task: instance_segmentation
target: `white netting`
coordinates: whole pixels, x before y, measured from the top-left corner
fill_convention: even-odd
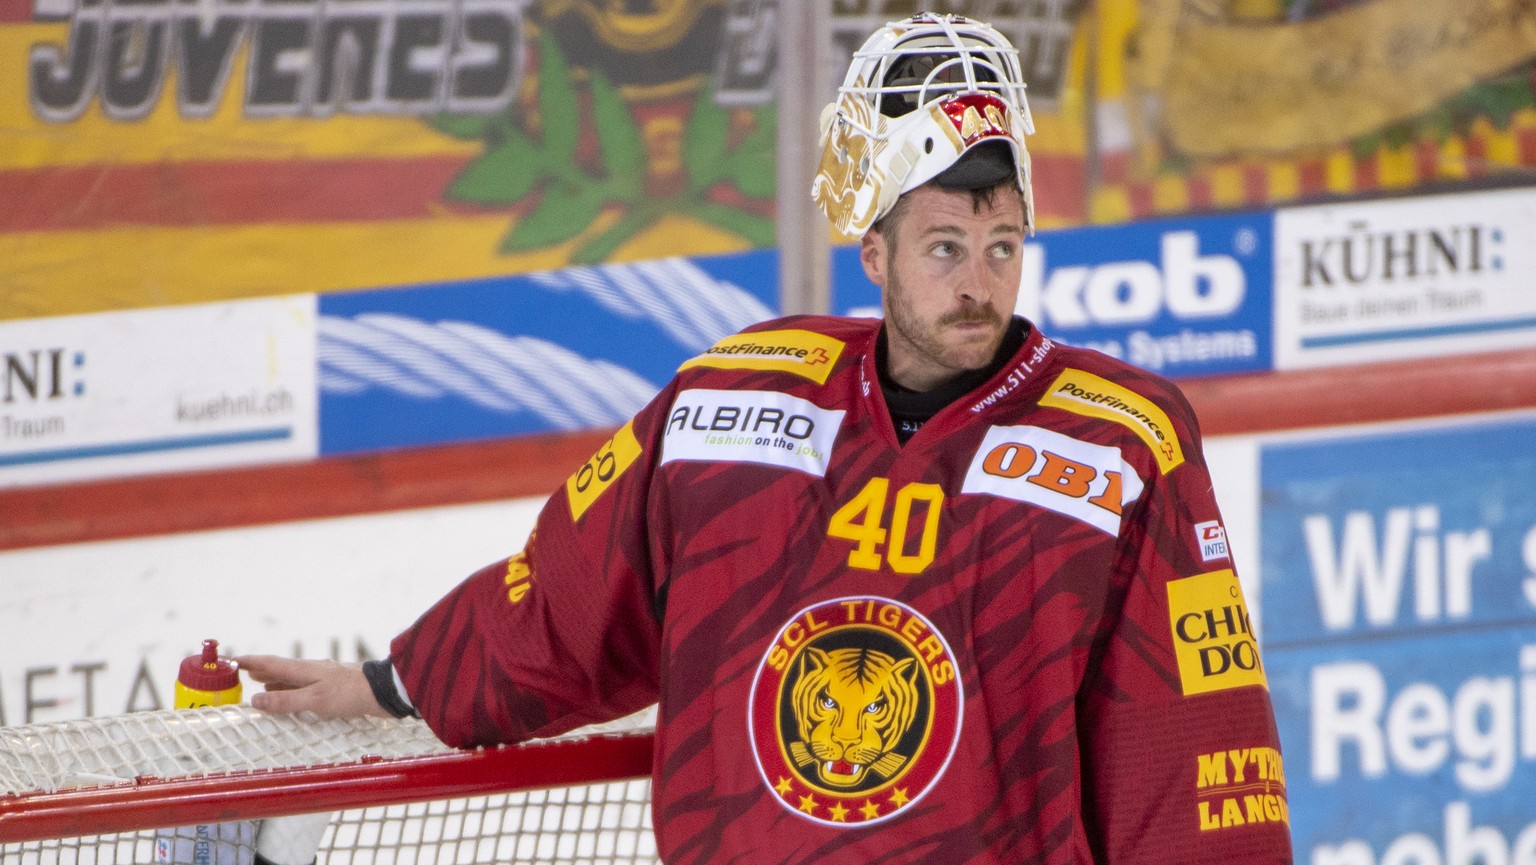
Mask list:
[[[312,766],[353,765],[365,759],[455,755],[419,721],[368,719],[324,721],[308,716],[267,715],[241,705],[187,710],[170,710],[0,729],[0,797],[81,791],[130,783],[144,776],[170,779]],[[355,808],[331,814],[318,848],[318,865],[475,865],[480,862],[520,865],[610,865],[657,862],[649,812],[649,781],[616,781],[552,789]],[[171,833],[163,829],[0,844],[0,864],[13,865],[119,865],[168,861]],[[270,840],[285,824],[297,826],[302,819],[276,818],[240,827],[230,823],[210,834],[196,860],[215,865],[248,865],[254,858],[253,836]],[[652,712],[582,730],[572,735],[641,730],[654,725]],[[439,799],[431,789],[391,791],[392,802],[408,798]],[[0,804],[0,830],[6,819]]]
[[[242,704],[186,710],[165,710],[0,729],[0,794],[14,795],[129,781],[140,775],[175,777],[348,762],[367,756],[402,757],[451,752],[421,721],[367,718],[325,721],[303,715],[267,715]]]

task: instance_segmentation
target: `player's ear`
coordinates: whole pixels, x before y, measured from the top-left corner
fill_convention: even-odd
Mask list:
[[[883,288],[887,283],[891,249],[884,234],[879,228],[875,227],[866,232],[861,239],[860,260],[866,275],[871,283]]]

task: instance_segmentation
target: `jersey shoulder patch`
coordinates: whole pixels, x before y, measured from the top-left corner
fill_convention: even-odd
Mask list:
[[[1129,428],[1151,448],[1162,474],[1166,474],[1182,463],[1184,458],[1178,436],[1166,412],[1149,399],[1123,386],[1083,370],[1068,368],[1062,372],[1048,388],[1039,401],[1043,405],[1116,423]]]
[[[622,427],[585,463],[566,481],[566,491],[573,522],[578,521],[597,499],[641,456],[643,449],[633,431],[633,420]]]
[[[824,385],[846,345],[840,340],[814,331],[798,329],[785,329],[737,334],[720,340],[701,354],[684,362],[679,370],[700,367],[779,371],[793,374]]]

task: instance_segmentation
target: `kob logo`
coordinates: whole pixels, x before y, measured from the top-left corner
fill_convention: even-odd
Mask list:
[[[1201,255],[1198,235],[1193,231],[1173,231],[1163,234],[1160,244],[1160,262],[1120,261],[1093,266],[1079,265],[1059,267],[1047,273],[1046,250],[1042,244],[1025,245],[1020,298],[1037,297],[1047,325],[1055,328],[1143,324],[1154,321],[1165,309],[1179,319],[1209,318],[1229,315],[1239,309],[1247,293],[1246,279],[1240,263],[1230,255]]]

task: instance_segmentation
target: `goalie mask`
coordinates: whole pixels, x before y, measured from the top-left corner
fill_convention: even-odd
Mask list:
[[[841,233],[862,235],[894,206],[900,195],[935,180],[945,188],[976,189],[1013,178],[1023,196],[1026,226],[1032,231],[1034,222],[1029,160],[1023,137],[1033,131],[1016,49],[991,26],[957,15],[925,13],[889,24],[871,36],[854,56],[836,101],[825,108],[821,118],[822,159],[812,186],[812,198]]]

